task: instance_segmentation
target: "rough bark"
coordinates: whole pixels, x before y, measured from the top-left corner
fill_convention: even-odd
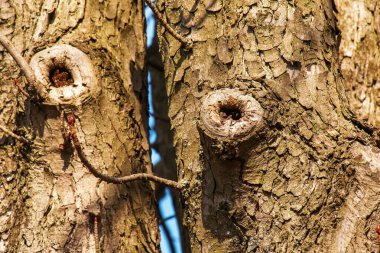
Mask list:
[[[149,183],[139,181],[125,185],[108,184],[94,177],[81,163],[73,148],[58,149],[62,142],[60,110],[75,114],[78,136],[85,154],[98,170],[109,175],[127,175],[138,172],[151,172],[147,134],[147,111],[145,69],[145,45],[143,7],[143,1],[99,1],[91,0],[61,1],[57,0],[37,1],[12,1],[2,0],[0,4],[0,32],[8,37],[29,61],[38,53],[58,45],[69,45],[83,52],[88,59],[93,72],[81,70],[77,73],[73,70],[85,64],[78,58],[70,59],[65,56],[53,62],[48,68],[66,70],[72,75],[74,83],[60,88],[49,86],[57,82],[48,78],[49,70],[42,75],[50,91],[50,101],[25,100],[14,85],[14,80],[20,77],[20,72],[11,57],[1,47],[0,52],[0,75],[1,85],[0,120],[10,128],[42,144],[30,146],[22,145],[0,132],[0,252],[158,252],[159,239],[153,188]],[[82,95],[70,100],[63,100],[77,91]],[[62,92],[62,97],[52,98],[53,91]],[[43,66],[42,62],[37,62],[36,66]],[[88,84],[83,80],[95,80]],[[58,108],[60,102],[65,104]]]
[[[157,5],[172,26],[193,42],[192,49],[186,49],[160,26],[159,30],[161,52],[163,56],[169,101],[169,115],[173,126],[179,178],[190,185],[182,192],[185,206],[184,223],[190,231],[192,252],[377,252],[378,246],[376,230],[379,214],[379,167],[376,131],[365,119],[354,115],[371,115],[372,122],[377,121],[375,100],[370,103],[375,106],[370,108],[364,104],[362,111],[353,112],[351,88],[358,77],[362,76],[367,86],[377,80],[376,59],[377,52],[368,58],[369,49],[377,49],[377,35],[369,35],[376,27],[378,6],[372,1],[341,1],[339,17],[345,17],[342,6],[352,4],[362,5],[368,18],[359,21],[373,24],[368,29],[370,44],[362,43],[361,35],[353,39],[344,28],[344,20],[338,21],[343,37],[339,36],[333,2],[327,0],[261,1],[255,0],[161,1]],[[352,59],[342,59],[347,38],[362,46],[363,56]],[[251,98],[258,102],[260,106],[249,107]],[[364,59],[368,59],[373,70],[364,65]],[[217,102],[214,94],[224,93]],[[352,70],[361,73],[352,77]],[[374,94],[375,87],[371,87],[369,93]]]
[[[380,25],[380,5],[375,1],[337,1],[337,10],[338,26],[342,37],[339,50],[340,66],[350,103],[351,110],[357,119],[364,124],[368,124],[374,127],[379,127],[379,100],[378,96],[379,86],[378,78],[380,73],[380,63],[379,59],[380,49],[379,29]]]

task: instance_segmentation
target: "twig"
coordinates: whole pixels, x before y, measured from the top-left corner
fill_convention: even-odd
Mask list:
[[[60,128],[62,135],[62,137],[64,141],[63,143],[59,145],[59,147],[61,150],[65,150],[68,146],[69,148],[70,140],[70,134],[68,133],[66,133],[65,126],[65,117],[64,110],[62,110],[61,113],[61,123]],[[59,108],[60,110],[60,107]]]
[[[177,215],[175,214],[170,216],[169,216],[164,219],[162,219],[162,221],[163,223],[171,219],[176,218],[177,218]]]
[[[190,45],[190,41],[182,36],[173,29],[165,20],[155,5],[153,4],[151,0],[145,0],[147,4],[150,8],[154,14],[155,16],[164,27],[171,35],[182,43],[188,46]]]
[[[0,124],[0,130],[12,137],[16,139],[21,142],[29,144],[33,143],[32,142],[32,141],[16,134],[11,131],[4,126]]]
[[[97,171],[95,167],[89,162],[82,149],[79,140],[77,136],[75,125],[75,118],[73,114],[70,114],[67,119],[69,126],[69,139],[72,140],[74,146],[78,156],[80,160],[87,169],[96,177],[106,182],[111,183],[120,184],[129,182],[137,180],[149,180],[157,183],[161,183],[168,186],[181,190],[182,186],[177,182],[146,173],[140,173],[127,176],[116,177],[105,175]]]
[[[40,97],[45,98],[43,97],[47,94],[46,93],[45,89],[42,84],[37,81],[36,80],[34,73],[30,66],[27,62],[23,57],[6,37],[0,33],[0,43],[9,53],[16,62],[23,72],[29,84],[33,86],[37,91]]]
[[[18,79],[17,78],[14,82],[14,83],[21,93],[27,97],[29,97],[29,94],[26,92],[24,90],[21,86],[21,81]]]
[[[98,229],[99,229],[98,222],[98,216],[96,215],[94,215],[94,235],[95,245],[95,249],[96,253],[99,253],[100,251],[99,232]]]
[[[167,115],[165,118],[165,116],[161,116],[155,113],[153,113],[149,112],[149,116],[153,117],[157,120],[160,120],[166,122],[170,122],[170,120]]]

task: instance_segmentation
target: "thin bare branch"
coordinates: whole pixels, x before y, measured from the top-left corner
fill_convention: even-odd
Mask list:
[[[161,14],[157,8],[152,2],[151,0],[145,0],[147,4],[150,8],[158,20],[171,35],[183,44],[187,45],[188,46],[190,45],[190,41],[175,31],[166,21]]]
[[[19,90],[24,96],[29,97],[29,94],[26,92],[25,91],[21,86],[21,81],[18,79],[16,79],[14,83]]]
[[[98,216],[96,215],[94,215],[94,231],[95,247],[95,251],[97,252],[101,252],[100,249],[99,231],[98,218]]]
[[[95,167],[89,162],[82,149],[79,140],[77,136],[75,125],[75,117],[71,113],[68,117],[69,131],[69,137],[72,141],[75,149],[79,158],[85,167],[96,177],[106,182],[111,183],[120,184],[129,182],[137,180],[147,180],[152,181],[157,183],[161,183],[167,186],[175,188],[181,190],[182,186],[177,182],[159,177],[151,174],[145,173],[140,173],[127,176],[116,177],[105,175],[97,171]]]
[[[6,49],[16,62],[23,72],[29,84],[33,86],[37,91],[39,95],[39,96],[43,97],[46,93],[45,89],[36,79],[33,71],[28,63],[12,44],[4,35],[0,34],[0,44]]]
[[[29,144],[33,143],[32,142],[32,141],[16,134],[11,131],[1,124],[0,125],[0,130],[7,134],[8,135],[16,139],[21,142]]]

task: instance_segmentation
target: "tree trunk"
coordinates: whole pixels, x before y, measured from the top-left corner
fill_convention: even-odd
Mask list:
[[[17,90],[13,81],[21,76],[19,69],[5,49],[0,49],[0,76],[1,84],[0,121],[12,130],[17,129],[17,133],[32,139],[39,144],[30,146],[19,143],[0,132],[0,252],[158,252],[159,238],[156,214],[156,206],[152,186],[148,183],[139,181],[125,185],[108,184],[94,177],[81,162],[71,145],[59,148],[63,142],[61,112],[74,115],[79,140],[86,156],[97,169],[105,174],[117,176],[143,172],[151,172],[147,134],[147,108],[145,66],[145,47],[143,1],[100,1],[92,0],[60,1],[56,0],[36,1],[5,1],[0,1],[0,33],[5,34],[31,63],[37,78],[48,91],[48,101],[39,101],[34,98],[28,99]]]
[[[330,0],[300,1],[249,0],[161,1],[157,3],[171,25],[193,42],[191,49],[185,48],[161,27],[159,31],[169,98],[169,114],[173,126],[179,179],[188,186],[181,192],[185,209],[183,221],[189,230],[193,252],[376,252],[379,247],[376,231],[379,218],[379,144],[377,92],[378,86],[378,51],[379,5],[371,1],[338,1],[336,7]],[[28,146],[0,133],[0,252],[82,251],[87,252],[155,252],[158,248],[157,222],[152,185],[140,182],[124,185],[107,184],[97,179],[85,168],[70,145],[63,145],[61,113],[74,114],[79,138],[85,154],[97,169],[108,175],[122,175],[151,170],[146,132],[145,44],[143,30],[143,3],[124,1],[5,1],[0,1],[0,32],[8,36],[19,50],[30,60],[37,77],[49,92],[47,102],[25,97],[13,86],[20,73],[12,58],[1,48],[0,121],[20,135],[33,139],[35,144]]]
[[[379,40],[377,36],[379,7],[374,1],[339,1],[338,7],[330,0],[278,0],[245,0],[165,1],[161,0],[157,3],[160,11],[165,13],[166,19],[175,29],[193,42],[191,49],[186,49],[161,26],[159,28],[161,52],[163,56],[169,101],[169,114],[174,131],[174,144],[176,149],[179,179],[188,184],[182,194],[185,209],[183,221],[190,233],[192,252],[377,252],[379,245],[376,232],[379,221],[380,166],[377,127],[377,92]]]

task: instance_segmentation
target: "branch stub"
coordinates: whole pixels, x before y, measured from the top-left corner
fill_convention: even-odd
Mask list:
[[[95,96],[99,91],[95,74],[90,58],[80,50],[70,45],[61,44],[43,50],[34,55],[31,60],[30,64],[35,74],[36,78],[46,89],[48,91],[47,102],[55,104],[70,104],[77,105],[81,104],[88,99]]]
[[[263,125],[263,117],[264,111],[257,100],[250,96],[236,89],[219,89],[221,90],[212,91],[203,98],[200,111],[200,125],[206,135],[213,139],[219,139],[222,141],[243,141],[253,136]]]

